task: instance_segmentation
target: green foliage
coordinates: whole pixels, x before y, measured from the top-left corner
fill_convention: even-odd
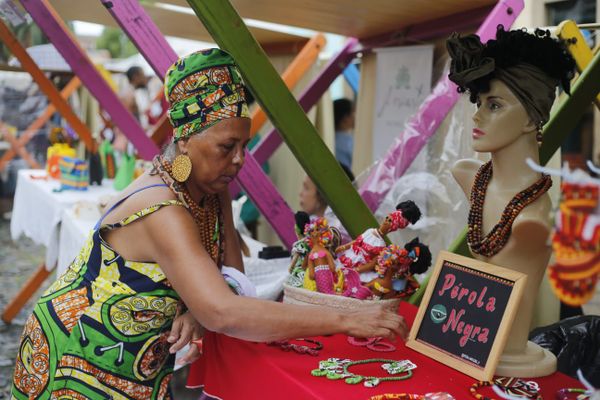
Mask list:
[[[108,50],[112,58],[125,58],[135,54],[138,52],[134,45],[120,29],[111,27],[105,27],[103,31],[96,41],[96,49],[104,49]]]

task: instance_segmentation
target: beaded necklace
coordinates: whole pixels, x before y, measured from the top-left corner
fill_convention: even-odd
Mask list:
[[[319,362],[319,368],[311,371],[311,375],[318,377],[326,377],[327,379],[334,380],[344,379],[347,384],[357,384],[363,382],[364,387],[376,387],[380,382],[389,381],[398,381],[407,379],[412,376],[412,371],[410,367],[406,367],[404,361],[391,360],[385,359],[370,359],[355,361],[347,359],[330,358],[326,360]],[[380,366],[391,375],[396,375],[404,372],[404,375],[398,376],[380,377],[359,375],[349,371],[349,367],[369,363],[384,363]]]
[[[490,161],[480,167],[476,175],[470,198],[471,206],[468,219],[468,229],[467,236],[468,244],[472,252],[487,257],[491,257],[500,252],[507,242],[510,236],[513,222],[521,211],[528,205],[536,200],[549,190],[552,184],[552,181],[549,175],[542,174],[539,180],[524,190],[516,194],[510,202],[506,206],[499,221],[488,234],[484,236],[482,231],[483,227],[483,209],[487,188],[492,176],[492,165]]]
[[[172,166],[170,162],[166,160],[161,156],[157,156],[153,161],[154,168],[163,180],[177,196],[187,209],[192,215],[199,229],[201,239],[205,249],[209,254],[215,263],[220,267],[223,262],[224,248],[223,219],[222,212],[218,195],[207,195],[201,200],[202,206],[193,200],[185,185],[176,181],[172,177]]]

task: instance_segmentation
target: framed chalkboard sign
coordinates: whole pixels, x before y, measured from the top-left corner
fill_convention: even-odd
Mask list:
[[[526,276],[521,273],[473,259],[442,251],[439,255],[422,302],[409,335],[407,346],[468,375],[480,380],[489,380],[493,377],[499,358],[504,346],[523,292]]]

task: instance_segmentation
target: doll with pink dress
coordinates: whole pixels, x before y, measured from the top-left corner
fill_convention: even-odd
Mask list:
[[[388,215],[378,228],[369,228],[354,240],[339,247],[335,250],[338,266],[355,270],[359,266],[369,263],[377,257],[386,246],[384,238],[388,233],[405,228],[409,224],[413,224],[417,222],[422,215],[417,205],[412,201],[408,200],[400,203],[396,206],[396,210]],[[361,281],[366,282],[370,281],[374,276],[361,276]]]

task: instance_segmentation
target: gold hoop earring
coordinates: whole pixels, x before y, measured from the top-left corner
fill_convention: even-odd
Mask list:
[[[172,178],[181,183],[185,182],[190,176],[192,167],[191,160],[186,154],[179,154],[174,160],[172,164]]]

